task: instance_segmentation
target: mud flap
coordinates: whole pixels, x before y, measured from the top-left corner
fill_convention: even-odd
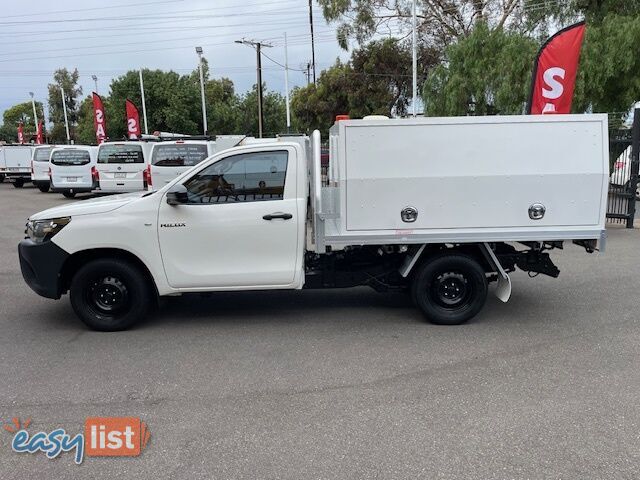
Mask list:
[[[486,258],[493,266],[496,270],[498,277],[497,286],[494,293],[501,301],[505,303],[509,300],[511,293],[511,282],[510,278],[501,265],[498,259],[495,255],[493,251],[487,243],[482,243],[481,248]]]

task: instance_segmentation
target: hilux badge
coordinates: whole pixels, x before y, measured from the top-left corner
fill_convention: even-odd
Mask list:
[[[184,227],[186,227],[186,223],[162,223],[161,222],[160,227],[165,228]]]

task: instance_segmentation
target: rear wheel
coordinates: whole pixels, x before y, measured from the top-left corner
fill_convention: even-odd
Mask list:
[[[46,193],[48,192],[50,188],[49,184],[40,184],[39,183],[38,188],[42,193]]]
[[[76,192],[66,191],[62,193],[64,197],[69,198],[74,198],[76,196]]]
[[[24,185],[24,180],[22,179],[16,179],[13,183],[14,188],[22,188]]]
[[[72,280],[70,288],[70,297],[72,306],[76,314],[86,325],[95,330],[104,331],[117,331],[126,329],[144,318],[152,305],[153,289],[145,275],[134,265],[124,260],[98,259],[89,262],[78,270]]]
[[[431,323],[445,325],[456,325],[464,323],[475,316],[482,308],[486,300],[488,289],[486,276],[483,268],[475,259],[466,255],[453,253],[440,255],[423,264],[415,275],[412,286],[412,294],[414,301],[425,316]]]
[[[4,174],[0,174],[0,183],[3,183],[5,180],[5,176]]]

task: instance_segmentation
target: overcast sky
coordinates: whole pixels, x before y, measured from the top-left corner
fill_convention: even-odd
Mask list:
[[[107,94],[111,80],[131,69],[144,68],[171,70],[186,74],[198,66],[194,46],[202,46],[214,79],[224,76],[233,80],[238,92],[249,90],[256,80],[256,51],[233,42],[242,38],[271,42],[274,46],[263,51],[275,60],[284,64],[283,33],[287,32],[289,43],[289,67],[298,70],[311,59],[311,48],[307,0],[246,0],[245,4],[230,0],[128,0],[58,0],[54,2],[32,2],[27,7],[25,3],[3,1],[0,22],[0,115],[8,107],[30,99],[29,92],[34,92],[36,100],[47,103],[47,86],[56,67],[78,68],[84,97],[95,88],[91,75],[97,75],[99,93]],[[347,57],[336,43],[334,26],[326,25],[318,6],[314,4],[314,24],[316,36],[316,64],[317,72],[333,63],[336,57]],[[263,57],[263,79],[269,89],[284,93],[284,69]],[[291,70],[289,75],[290,87],[307,83],[303,72]]]

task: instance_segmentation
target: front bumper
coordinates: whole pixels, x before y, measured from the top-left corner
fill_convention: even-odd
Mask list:
[[[23,277],[28,286],[38,294],[46,298],[59,299],[62,293],[61,270],[69,254],[50,240],[43,243],[36,243],[29,239],[25,239],[20,242],[18,247],[20,264]]]

